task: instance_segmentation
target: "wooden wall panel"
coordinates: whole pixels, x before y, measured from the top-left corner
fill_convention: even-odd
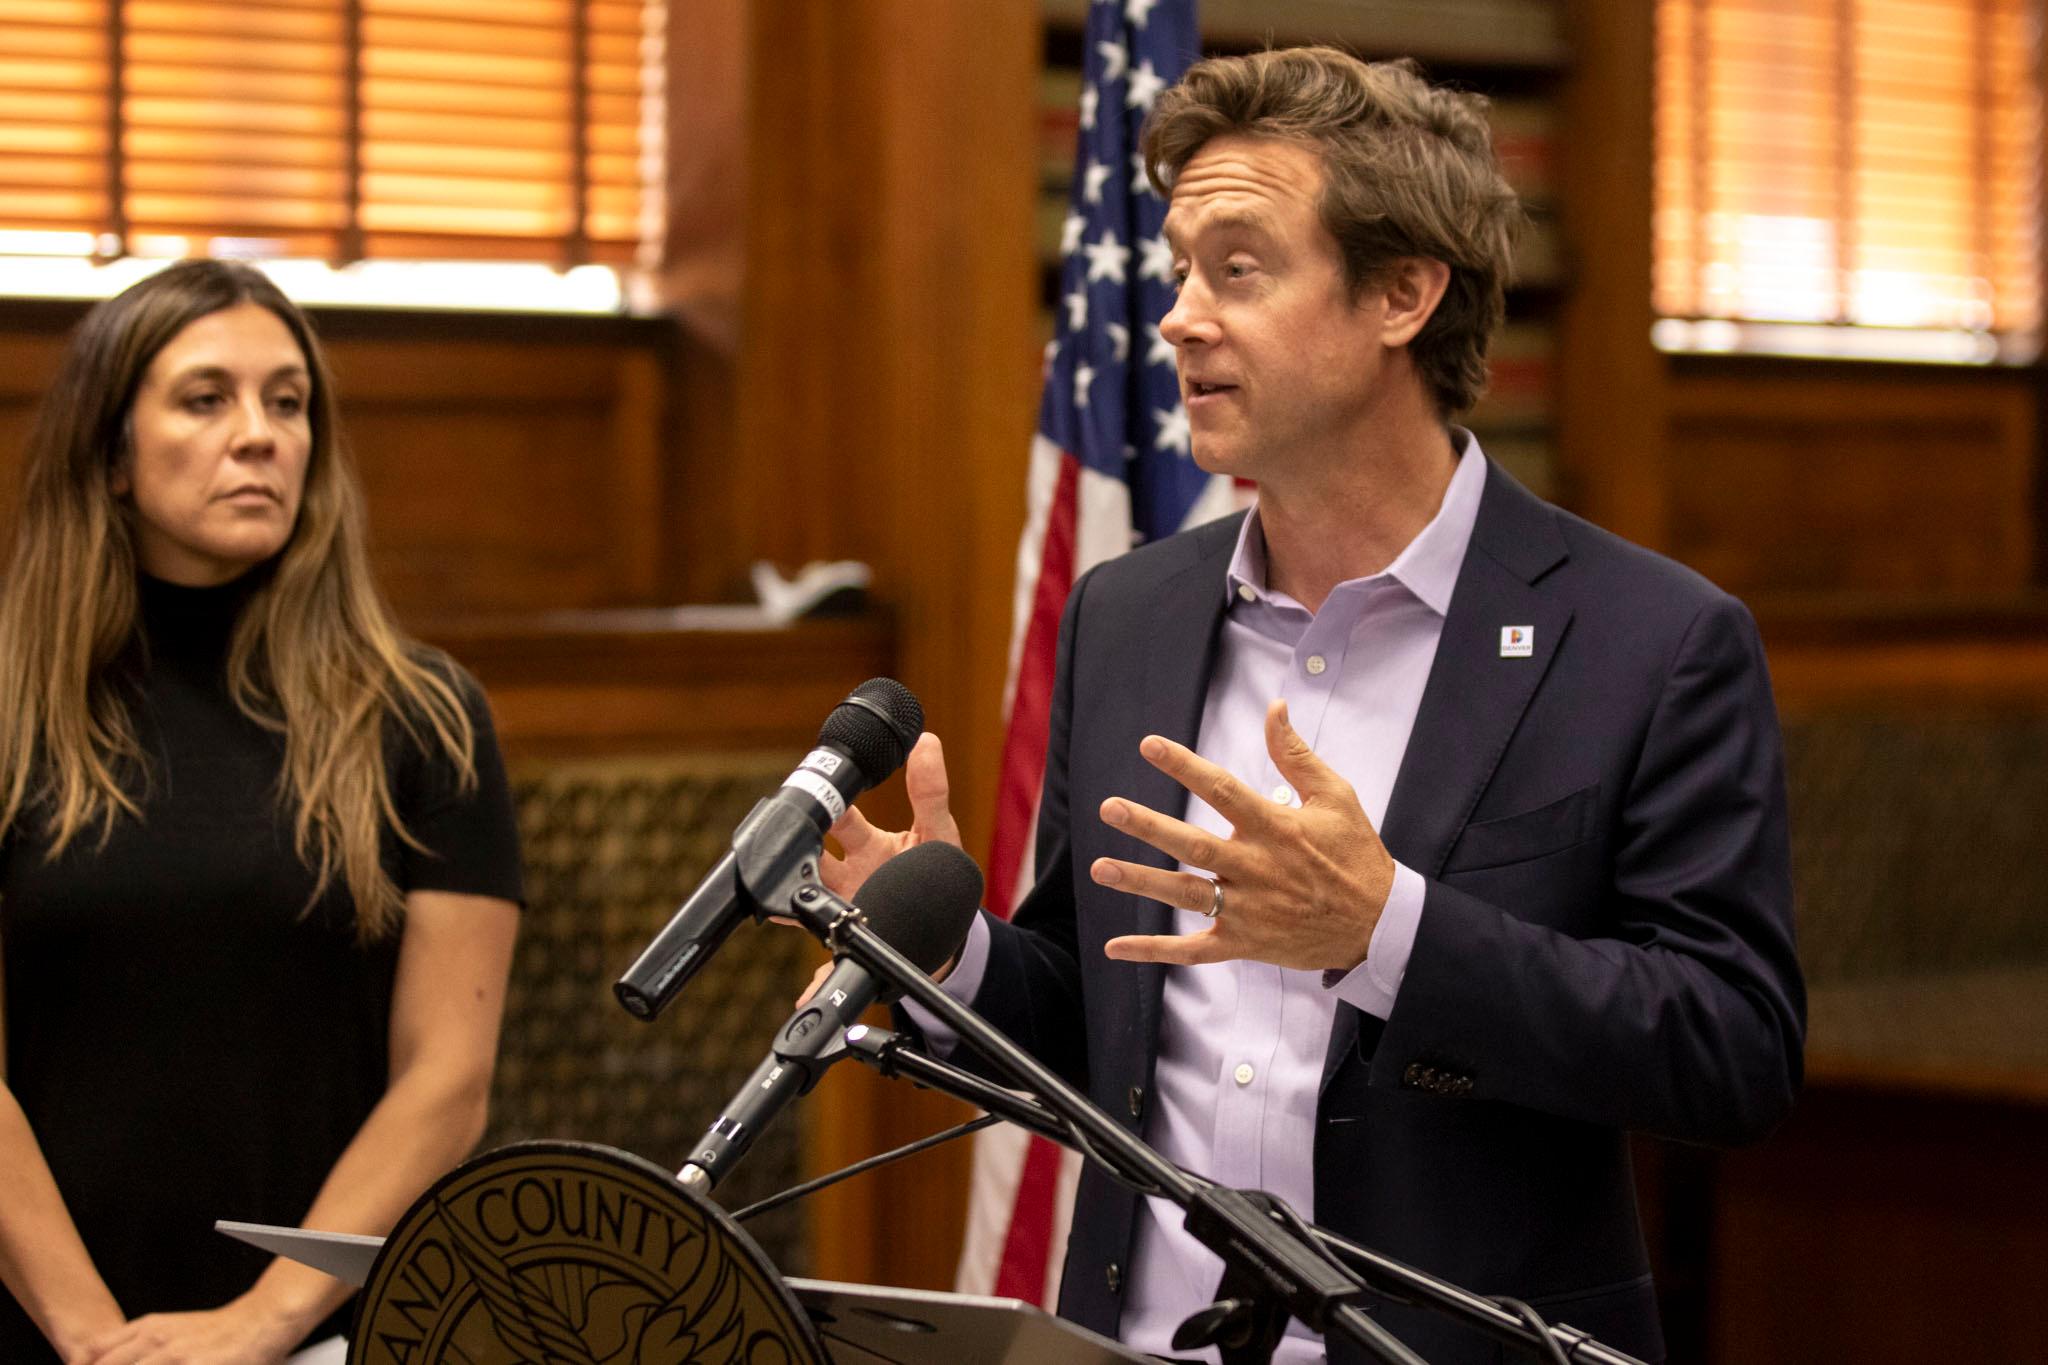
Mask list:
[[[1766,615],[1762,624],[1779,711],[1787,718],[1876,707],[1968,712],[1982,707],[2034,707],[2048,700],[2048,620],[2035,625],[2033,638],[1954,639],[1921,635],[1881,614],[1864,619],[1864,638],[1858,641],[1812,637],[1805,628]]]
[[[336,375],[341,415],[368,496],[373,557],[381,583],[401,614],[412,621],[494,613],[647,605],[673,601],[669,486],[684,477],[671,429],[670,384],[677,349],[675,327],[667,322],[319,311],[314,319]],[[0,320],[0,480],[10,525],[20,458],[35,411],[60,359],[64,336],[86,308],[71,304],[26,307]]]
[[[1577,512],[1638,543],[1662,549],[1668,536],[1668,483],[1662,359],[1650,346],[1651,99],[1647,68],[1655,6],[1602,0],[1570,0],[1566,6],[1572,55],[1563,91],[1562,130],[1556,140],[1567,285],[1560,314],[1557,384],[1558,497]]]
[[[1703,376],[1683,370],[1670,380],[1667,451],[1670,474],[1669,550],[1738,595],[1786,590],[1979,596],[2019,592],[2030,580],[2034,558],[2035,400],[2031,375],[2009,372],[1930,373],[1885,366],[1856,368],[1782,362]]]
[[[437,615],[655,604],[670,599],[661,581],[662,503],[663,356],[653,348],[606,344],[434,342],[342,341],[332,346],[347,426],[373,512],[374,543],[382,582],[402,611]]]
[[[61,358],[62,337],[43,326],[19,326],[15,310],[0,309],[0,528],[13,526],[20,489],[20,460],[46,388]]]
[[[2039,1153],[2048,1142],[2048,1108],[2023,1104],[1977,1103],[1897,1093],[1821,1090],[1808,1095],[1786,1128],[1765,1147],[1721,1158],[1711,1282],[1716,1307],[1706,1359],[1720,1365],[1806,1365],[1827,1360],[1882,1365],[1933,1360],[2018,1362],[2043,1358],[2036,1302],[2048,1273],[2048,1183],[2039,1178]]]
[[[498,728],[515,758],[540,759],[609,754],[645,755],[687,751],[784,753],[792,765],[813,742],[823,719],[863,679],[891,671],[896,650],[891,624],[882,616],[804,621],[787,630],[725,631],[666,628],[635,613],[589,612],[426,623],[425,634],[472,669],[488,691]]]

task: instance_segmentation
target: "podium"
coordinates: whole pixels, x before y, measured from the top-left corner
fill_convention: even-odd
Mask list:
[[[362,1287],[347,1357],[348,1365],[851,1365],[951,1365],[968,1360],[996,1365],[1106,1365],[1150,1359],[1016,1300],[781,1278],[762,1250],[724,1211],[645,1159],[599,1145],[553,1141],[517,1144],[478,1156],[441,1178],[417,1199],[387,1239],[220,1221],[219,1231]]]
[[[1156,1365],[1156,1359],[1056,1317],[1033,1304],[1009,1298],[867,1286],[794,1278],[786,1281],[817,1327],[832,1365],[865,1365],[887,1361],[897,1365],[1120,1365],[1127,1362]]]

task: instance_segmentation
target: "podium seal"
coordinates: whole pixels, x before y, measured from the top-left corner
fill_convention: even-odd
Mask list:
[[[504,1148],[477,1157],[444,1177],[419,1198],[390,1234],[364,1286],[348,1356],[349,1365],[819,1365],[827,1359],[807,1317],[760,1248],[724,1212],[646,1160],[607,1147],[539,1141]]]

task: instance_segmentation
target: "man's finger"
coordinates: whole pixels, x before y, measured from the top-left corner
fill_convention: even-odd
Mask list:
[[[1105,945],[1105,955],[1113,960],[1137,962],[1151,962],[1182,966],[1201,965],[1229,960],[1235,955],[1221,941],[1217,929],[1211,928],[1194,934],[1157,936],[1123,936],[1109,940]]]
[[[819,966],[795,1002],[794,1008],[801,1009],[812,998],[836,965],[836,961],[828,960]]]
[[[1091,878],[1101,885],[1159,901],[1176,908],[1205,912],[1214,900],[1214,884],[1206,878],[1108,858],[1098,858],[1090,867]]]
[[[1105,823],[1138,839],[1182,863],[1223,876],[1242,876],[1245,872],[1239,852],[1226,840],[1177,818],[1165,815],[1126,798],[1112,797],[1103,801],[1099,814]]]
[[[1275,700],[1269,706],[1265,720],[1265,737],[1269,754],[1278,770],[1304,802],[1315,796],[1331,797],[1348,786],[1340,775],[1319,757],[1308,743],[1291,725],[1285,700]]]
[[[913,812],[913,828],[924,838],[937,838],[957,845],[961,842],[957,824],[950,809],[950,788],[941,742],[936,734],[926,732],[920,735],[906,762],[905,774],[906,790]]]
[[[849,805],[846,814],[832,826],[830,833],[839,843],[846,856],[850,859],[881,833],[856,806]]]
[[[1273,804],[1225,769],[1180,744],[1155,734],[1142,739],[1139,750],[1145,759],[1209,805],[1237,831],[1265,828],[1270,819]]]

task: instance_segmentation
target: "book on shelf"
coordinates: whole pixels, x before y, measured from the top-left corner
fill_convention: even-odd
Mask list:
[[[1559,481],[1554,446],[1550,433],[1543,430],[1523,431],[1482,429],[1475,424],[1472,429],[1486,455],[1524,486],[1540,497],[1555,502],[1559,495]]]
[[[1526,205],[1548,206],[1553,200],[1555,185],[1555,130],[1558,116],[1556,102],[1546,98],[1506,97],[1490,99],[1488,113],[1494,148],[1505,177]]]
[[[1206,49],[1247,50],[1304,43],[1332,43],[1373,58],[1408,54],[1428,63],[1561,67],[1568,55],[1558,0],[1200,0],[1201,33]],[[1072,30],[1084,25],[1089,0],[1041,0],[1047,23]]]
[[[1466,423],[1475,429],[1528,431],[1545,427],[1551,422],[1555,376],[1556,330],[1545,321],[1518,319],[1509,321],[1495,337],[1488,351],[1489,385]]]
[[[1557,287],[1564,282],[1565,258],[1559,224],[1554,214],[1543,205],[1525,205],[1526,219],[1515,245],[1512,287],[1541,290]]]
[[[1075,67],[1047,65],[1041,73],[1039,108],[1040,186],[1065,194],[1073,176],[1079,131],[1079,104],[1083,80],[1082,72]]]

